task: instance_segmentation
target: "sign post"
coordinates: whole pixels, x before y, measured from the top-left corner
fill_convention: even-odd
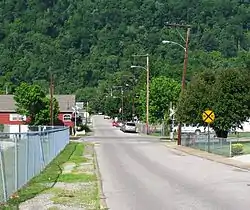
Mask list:
[[[172,104],[172,101],[170,104],[170,111],[169,109],[170,113],[169,116],[172,122],[170,128],[171,126],[170,137],[170,138],[173,142],[174,140],[174,125],[175,117],[174,119],[175,110]]]
[[[213,111],[211,110],[207,110],[203,112],[202,117],[203,121],[208,124],[208,151],[210,154],[210,124],[214,122],[215,118],[215,115]]]

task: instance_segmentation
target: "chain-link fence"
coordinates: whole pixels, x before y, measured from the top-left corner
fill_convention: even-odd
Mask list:
[[[209,136],[208,133],[203,133],[198,135],[194,133],[182,133],[181,140],[181,144],[184,146],[191,147],[193,148],[202,150],[216,154],[221,155],[228,157],[231,157],[232,155],[232,142],[234,142],[233,139],[225,138],[219,138],[213,133],[212,132]]]
[[[22,133],[7,133],[0,132],[0,202],[4,202],[15,192],[23,186],[32,178],[37,175],[60,153],[69,142],[69,131],[68,127],[61,127],[41,126],[37,127],[29,127],[28,132]]]
[[[156,124],[154,125],[149,125],[148,131],[150,135],[159,136],[165,136],[166,134],[166,132],[164,124]],[[136,125],[137,131],[138,133],[147,134],[147,127],[145,123],[137,123]]]

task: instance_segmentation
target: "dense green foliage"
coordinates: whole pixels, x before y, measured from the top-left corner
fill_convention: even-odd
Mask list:
[[[21,84],[18,88],[17,86],[15,93],[14,98],[16,102],[17,109],[16,111],[20,114],[27,117],[28,119],[29,125],[49,125],[50,123],[50,100],[46,95],[44,91],[37,85],[30,85],[26,83],[21,83]],[[57,100],[54,97],[53,106],[53,115],[55,124],[57,124],[58,120],[59,108]]]
[[[232,57],[239,55],[239,59],[244,57],[244,52],[250,49],[250,33],[246,30],[249,25],[250,13],[249,4],[240,4],[238,0],[219,0],[215,1],[203,0],[182,1],[178,0],[141,1],[137,0],[133,1],[122,0],[92,1],[88,0],[82,1],[56,0],[51,1],[43,0],[34,0],[24,1],[6,0],[0,2],[0,65],[1,73],[0,86],[4,90],[5,85],[13,87],[22,81],[33,82],[42,85],[47,91],[48,87],[48,74],[49,66],[56,77],[56,92],[61,93],[72,93],[79,89],[100,84],[100,80],[114,82],[113,78],[124,75],[120,71],[128,71],[132,61],[131,55],[137,53],[149,53],[151,57],[151,76],[162,75],[173,77],[179,81],[181,72],[183,52],[176,46],[168,46],[160,44],[163,39],[181,42],[176,30],[164,27],[166,22],[184,22],[192,25],[190,48],[189,76],[205,67],[209,68],[225,65],[234,65]]]
[[[149,118],[152,123],[158,122],[168,118],[168,112],[170,108],[170,102],[174,103],[175,104],[178,100],[181,88],[180,83],[166,77],[161,76],[152,79],[150,85],[150,89],[149,110],[150,114]],[[145,88],[141,90],[140,99],[142,112],[142,116],[145,120],[146,116],[145,117],[146,110],[146,94],[145,89],[147,88]]]
[[[142,116],[143,99],[137,97],[145,85],[145,72],[141,69],[130,69],[131,64],[146,66],[145,58],[132,58],[132,54],[150,54],[150,77],[166,76],[180,82],[183,62],[183,50],[179,46],[162,44],[162,40],[169,40],[184,44],[176,29],[167,27],[165,22],[192,24],[189,49],[189,59],[187,75],[187,80],[190,81],[191,76],[206,69],[237,68],[250,68],[250,33],[249,28],[250,12],[249,1],[231,0],[191,0],[187,1],[177,0],[160,0],[156,1],[148,0],[144,1],[138,0],[131,1],[127,0],[108,0],[104,1],[94,0],[77,1],[71,0],[32,0],[26,1],[6,0],[0,2],[0,91],[4,91],[7,86],[10,93],[23,81],[40,85],[47,93],[50,70],[55,75],[55,90],[56,94],[75,93],[80,101],[88,101],[91,108],[97,111],[101,111],[111,103],[106,96],[110,91],[113,85],[122,85],[129,84],[130,88],[125,95],[124,102],[127,116],[131,116],[131,112]],[[116,100],[112,112],[116,113],[120,107],[121,100]],[[162,117],[162,114],[152,113],[154,117]],[[179,28],[180,33],[185,35],[184,30]],[[130,111],[134,104],[136,110]],[[130,98],[134,97],[133,105]],[[116,96],[121,98],[117,91]]]
[[[193,124],[203,124],[202,118],[202,114],[206,109],[210,109],[214,111],[216,117],[214,123],[211,125],[214,129],[218,136],[226,136],[228,131],[232,128],[236,128],[240,126],[242,122],[246,121],[250,115],[250,78],[249,71],[236,69],[222,69],[224,70],[211,71],[207,71],[194,77],[192,81],[189,84],[187,88],[183,93],[180,99],[177,112],[179,120]]]

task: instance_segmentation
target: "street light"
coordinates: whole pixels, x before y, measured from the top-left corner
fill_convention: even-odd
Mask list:
[[[123,108],[124,110],[124,103],[123,94],[124,90],[123,92],[123,86],[113,86],[113,88],[120,88],[121,92],[121,101],[122,105],[121,109],[122,115],[122,120],[123,122],[123,117],[124,113]],[[127,87],[130,85],[126,84],[124,85]]]
[[[182,87],[181,91],[183,92],[185,88],[186,73],[187,69],[188,53],[188,46],[190,31],[191,30],[190,26],[182,26],[183,27],[187,27],[187,31],[185,43],[185,47],[182,45],[176,42],[165,40],[162,41],[163,44],[172,44],[177,45],[184,49],[185,52],[184,57],[183,71],[182,78]],[[179,122],[178,129],[178,145],[181,145],[181,122]],[[175,23],[175,25],[173,26],[177,26]],[[177,25],[180,26],[182,25]]]
[[[146,56],[147,59],[146,66],[147,67],[139,66],[132,65],[131,68],[140,68],[146,70],[147,74],[147,80],[146,84],[147,82],[146,95],[146,131],[148,135],[149,133],[149,54],[145,54],[147,55],[133,55],[136,56]]]
[[[177,45],[184,49],[185,52],[186,50],[186,48],[182,45],[176,42],[167,40],[163,40],[162,43],[165,44],[172,44]]]

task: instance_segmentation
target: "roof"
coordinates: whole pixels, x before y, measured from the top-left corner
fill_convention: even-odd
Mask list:
[[[75,95],[54,95],[54,96],[57,100],[59,104],[60,112],[72,112],[72,107],[75,106]]]
[[[60,112],[71,112],[72,110],[72,106],[76,105],[75,104],[75,95],[54,95],[54,96],[57,100],[59,104]],[[16,108],[15,104],[14,95],[0,95],[0,112],[15,112]]]
[[[0,112],[14,112],[16,108],[15,103],[13,96],[14,95],[0,95]]]

